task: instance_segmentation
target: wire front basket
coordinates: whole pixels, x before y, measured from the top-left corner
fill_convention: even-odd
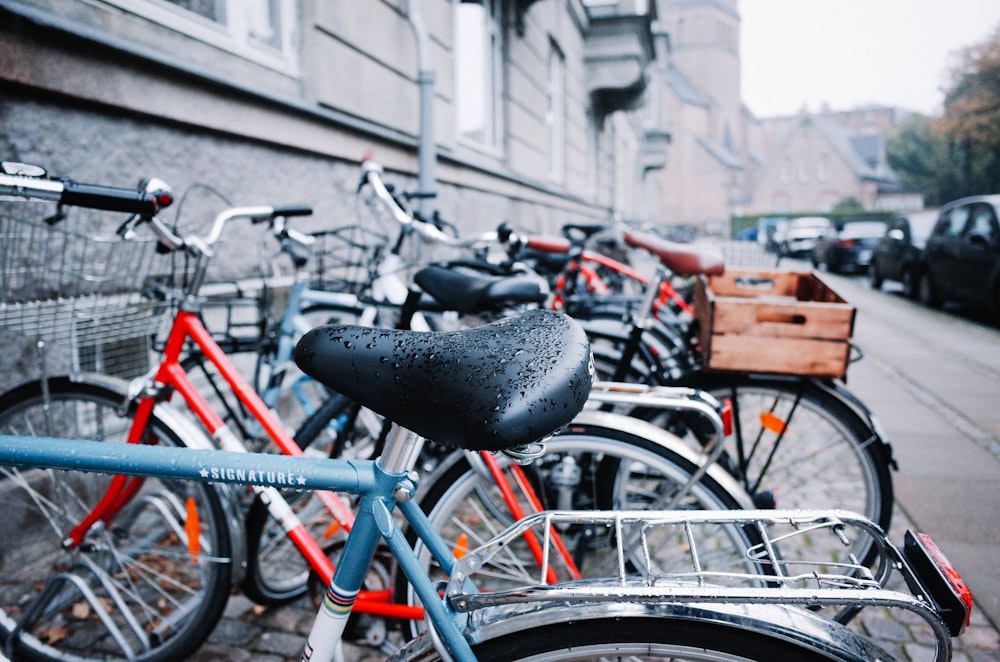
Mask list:
[[[376,276],[377,267],[389,247],[388,237],[376,231],[357,225],[348,225],[329,230],[312,233],[317,242],[313,245],[310,262],[312,286],[318,289],[361,295],[367,293]]]
[[[74,208],[68,217],[52,223],[45,219],[45,207],[32,203],[18,203],[4,206],[0,222],[0,303],[13,303],[100,294],[114,294],[135,289],[136,277],[148,272],[154,263],[155,243],[152,239],[125,242],[115,232],[115,228],[124,218],[112,218],[106,213]]]
[[[114,232],[124,216],[74,207],[54,215],[50,203],[16,202],[0,206],[0,330],[6,338],[19,340],[34,352],[44,346],[43,359],[69,362],[61,366],[73,371],[97,371],[124,377],[139,375],[148,370],[150,338],[156,333],[164,306],[144,299],[138,291],[145,275],[164,265],[164,256],[156,253],[154,239],[124,241]]]

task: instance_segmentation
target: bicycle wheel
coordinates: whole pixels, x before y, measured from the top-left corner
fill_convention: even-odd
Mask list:
[[[672,436],[640,422],[612,414],[588,412],[589,422],[574,421],[565,431],[546,441],[546,454],[527,468],[527,477],[545,509],[649,510],[654,509],[728,510],[745,508],[748,501],[733,492],[735,485],[725,485],[708,474],[685,493],[679,493],[697,467],[694,462],[661,441]],[[458,555],[477,546],[514,522],[496,481],[473,466],[476,456],[453,454],[425,481],[429,486],[425,492],[418,492],[421,506],[433,526]],[[761,540],[755,531],[703,525],[697,536],[704,542],[697,551],[702,568],[722,572],[763,571],[747,561],[747,549]],[[561,536],[580,574],[587,577],[602,577],[615,571],[614,541],[597,533],[592,527],[582,526],[561,531]],[[488,578],[484,590],[538,583],[538,564],[526,546],[511,546],[505,554],[496,556],[480,573]],[[678,530],[661,532],[665,538],[648,544],[660,551],[658,571],[667,572],[680,568],[690,570],[689,541]],[[432,562],[427,548],[409,532],[416,554],[434,578],[443,578],[444,573]],[[396,599],[417,605],[417,599],[402,573],[396,578]],[[558,580],[575,577],[565,560],[554,556],[553,565],[560,563]],[[422,624],[415,623],[410,626],[411,635],[419,631]]]
[[[887,530],[890,524],[894,501],[889,459],[881,441],[863,421],[834,395],[806,381],[775,376],[744,375],[706,376],[684,379],[684,385],[704,389],[719,399],[728,398],[733,406],[734,434],[720,462],[740,483],[761,507],[775,506],[784,509],[809,509],[838,508],[862,514]],[[646,410],[632,414],[676,431],[678,422],[662,411]],[[852,542],[855,554],[865,565],[872,561],[875,550],[871,539],[859,538]]]
[[[730,452],[730,459],[737,462],[740,480],[752,495],[767,491],[775,493],[781,508],[813,508],[836,507],[860,513],[887,529],[891,518],[894,499],[889,459],[881,441],[870,427],[834,395],[805,381],[753,375],[734,375],[727,378],[691,379],[691,385],[704,388],[718,398],[729,398],[733,407],[736,449]]]
[[[733,406],[734,432],[719,462],[762,507],[801,508],[841,508],[862,514],[888,530],[894,505],[891,471],[891,454],[870,423],[834,392],[809,379],[759,374],[686,372],[670,379],[652,366],[642,367],[641,356],[632,359],[626,379],[649,384],[683,386],[702,389],[719,399],[729,399]],[[698,421],[689,415],[658,409],[623,410],[628,414],[651,422],[690,441],[698,448],[707,440],[697,432]],[[595,364],[599,377],[614,374],[620,350],[605,340],[595,348]],[[865,564],[873,560],[872,540],[855,541],[856,554]]]
[[[480,661],[527,662],[630,660],[669,660],[673,662],[771,662],[777,660],[794,660],[798,662],[868,662],[892,657],[868,640],[833,624],[819,622],[808,614],[791,608],[750,606],[738,609],[713,609],[709,607],[679,606],[652,609],[650,614],[634,615],[636,610],[619,604],[601,605],[602,614],[577,604],[562,604],[487,622],[476,636],[486,639],[472,648]],[[430,662],[442,659],[425,635],[393,657],[393,662]]]
[[[147,478],[138,482],[139,488],[112,516],[89,527],[79,545],[66,545],[70,532],[107,492],[112,476],[69,471],[0,467],[0,486],[5,514],[0,526],[0,629],[5,639],[8,658],[38,660],[86,660],[133,659],[145,661],[182,659],[201,645],[219,619],[229,595],[233,563],[225,508],[217,490],[205,483]],[[109,387],[60,378],[26,384],[0,397],[0,433],[30,436],[56,436],[123,443],[132,419],[117,414],[124,401],[122,393]],[[155,413],[146,434],[146,442],[183,447],[185,441]]]

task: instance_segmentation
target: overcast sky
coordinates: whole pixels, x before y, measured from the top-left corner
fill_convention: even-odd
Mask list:
[[[740,0],[743,101],[757,117],[794,114],[804,106],[814,112],[827,102],[833,110],[844,110],[870,103],[895,106],[928,114],[940,114],[951,55],[962,48],[985,41],[1000,24],[1000,0]]]

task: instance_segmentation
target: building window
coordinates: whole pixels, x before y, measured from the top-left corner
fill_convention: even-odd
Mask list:
[[[792,181],[794,173],[794,167],[792,161],[789,159],[785,159],[781,164],[779,176],[782,183],[788,183]]]
[[[497,149],[500,143],[500,121],[502,69],[502,37],[501,0],[483,0],[479,2],[457,2],[455,8],[455,21],[454,60],[456,68],[454,92],[458,133],[461,138],[488,148]]]
[[[811,175],[810,168],[808,163],[800,163],[798,170],[798,179],[800,183],[808,183],[811,179]]]
[[[788,213],[791,209],[791,201],[789,196],[783,193],[777,193],[772,196],[771,205],[770,205],[772,213]]]
[[[819,181],[829,181],[832,175],[830,158],[826,155],[822,155],[819,160],[817,166],[817,177]]]
[[[263,65],[289,73],[296,73],[295,47],[297,18],[295,0],[103,0],[108,4],[141,16],[189,36]]]
[[[564,180],[565,162],[565,62],[565,57],[554,41],[550,46],[548,68],[548,101],[546,119],[549,135],[549,176],[553,181],[560,182]]]

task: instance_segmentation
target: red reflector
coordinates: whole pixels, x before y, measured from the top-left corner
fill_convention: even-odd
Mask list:
[[[973,598],[970,590],[958,572],[934,541],[926,534],[907,531],[906,536],[907,557],[911,562],[920,565],[920,556],[914,553],[918,548],[928,560],[932,563],[940,578],[947,584],[951,591],[953,600],[957,600],[964,614],[956,614],[956,609],[948,607],[946,599],[942,605],[951,614],[941,614],[948,625],[952,636],[957,636],[969,626],[973,603]],[[934,598],[941,601],[944,596],[937,594]]]
[[[733,408],[731,399],[725,397],[721,404],[721,415],[725,437],[733,434],[734,430],[733,419]]]
[[[161,192],[156,194],[155,199],[157,209],[163,209],[169,206],[173,203],[174,199],[172,193],[168,192]]]

